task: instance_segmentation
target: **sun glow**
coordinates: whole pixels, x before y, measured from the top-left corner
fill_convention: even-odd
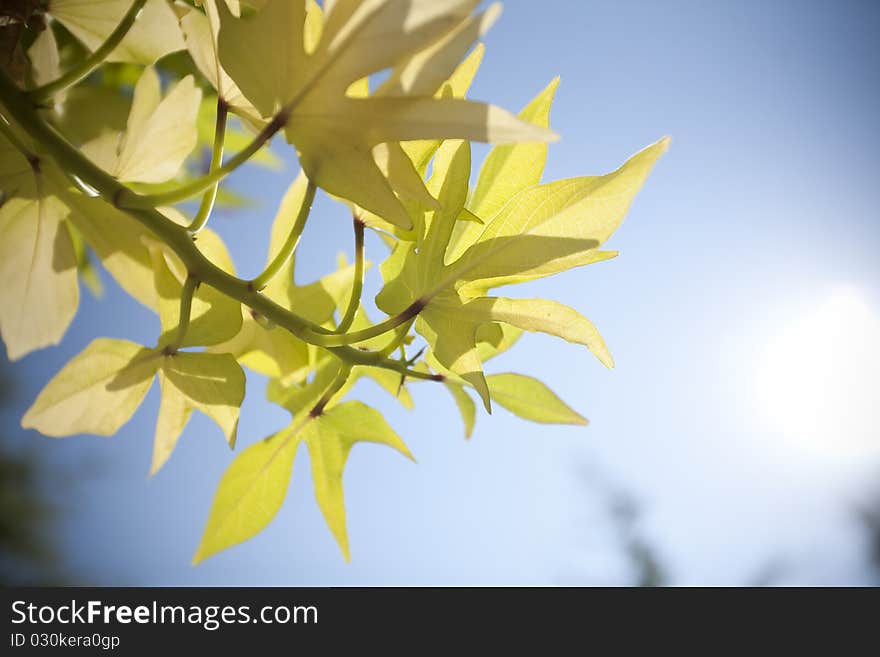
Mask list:
[[[775,428],[791,443],[826,458],[854,459],[880,453],[880,316],[872,310],[858,290],[842,289],[834,292],[806,315],[793,321],[768,343],[756,379],[756,389],[761,409]]]

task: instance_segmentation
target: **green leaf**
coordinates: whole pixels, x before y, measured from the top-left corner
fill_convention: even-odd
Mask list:
[[[10,360],[16,360],[33,351],[60,342],[76,312],[79,295],[75,254],[70,236],[63,224],[68,208],[53,196],[43,198],[10,198],[0,208],[0,298],[0,304],[5,309],[0,315],[0,329]]]
[[[614,365],[602,338],[591,322],[570,307],[540,299],[512,299],[484,297],[489,288],[499,285],[527,281],[580,265],[605,259],[613,254],[596,250],[619,225],[631,201],[659,155],[666,150],[668,140],[664,139],[631,158],[623,167],[608,176],[574,179],[526,189],[518,194],[485,227],[479,239],[457,261],[446,263],[444,256],[467,191],[469,159],[454,151],[455,143],[445,143],[436,157],[430,187],[437,190],[443,211],[424,214],[423,237],[414,244],[400,242],[381,269],[386,284],[376,299],[377,305],[390,316],[401,312],[415,303],[424,306],[416,319],[415,330],[425,337],[431,349],[426,358],[433,367],[475,387],[488,411],[492,400],[482,370],[482,361],[477,345],[480,333],[488,325],[500,322],[523,330],[544,332],[588,347],[608,367]]]
[[[258,125],[262,122],[259,113],[243,95],[238,87],[226,72],[220,63],[217,46],[217,37],[220,27],[220,21],[215,2],[211,0],[204,2],[205,13],[194,10],[188,12],[179,22],[184,35],[187,48],[197,68],[205,77],[232,111],[246,119],[252,125]]]
[[[292,472],[295,456],[300,440],[297,429],[285,429],[268,438],[249,447],[237,457],[223,475],[217,489],[206,526],[199,546],[193,558],[194,565],[223,550],[245,541],[260,532],[274,518],[284,501]]]
[[[487,324],[480,327],[477,332],[477,350],[482,363],[505,352],[511,348],[519,339],[522,336],[523,330],[503,323],[496,323],[494,324]]]
[[[306,425],[302,438],[307,444],[310,456],[315,495],[326,522],[337,541],[346,560],[350,560],[346,523],[342,476],[351,448],[358,442],[370,442],[389,446],[414,461],[406,445],[384,420],[380,413],[359,402],[351,401],[335,407]]]
[[[28,51],[34,82],[38,87],[53,81],[61,76],[60,61],[57,42],[54,33],[50,26],[39,33]],[[55,103],[63,101],[63,97],[53,99]]]
[[[469,439],[472,435],[476,419],[476,407],[474,402],[470,396],[463,387],[447,380],[444,385],[453,398],[463,420],[465,433],[465,438]]]
[[[250,311],[242,307],[242,324],[238,334],[229,340],[209,348],[211,352],[232,354],[243,366],[274,379],[279,379],[285,384],[301,381],[310,372],[310,364],[308,345],[283,328],[261,324]]]
[[[52,116],[53,121],[60,131],[74,144],[83,144],[95,139],[105,132],[120,133],[124,131],[130,109],[131,100],[130,96],[110,87],[91,83],[86,81],[64,92],[64,101],[62,106],[56,109]]]
[[[292,385],[284,385],[278,380],[270,381],[267,390],[267,399],[273,403],[280,405],[291,413],[294,423],[306,415],[321,398],[324,393],[334,381],[341,370],[340,362],[327,354],[318,356],[313,364],[314,373],[310,380]],[[327,404],[326,408],[330,408],[346,394],[353,384],[350,378],[344,387],[339,390]]]
[[[468,207],[473,214],[486,220],[490,219],[512,198],[525,189],[540,182],[548,154],[548,146],[542,142],[496,146],[490,151],[481,168],[478,180]],[[520,112],[519,119],[545,128],[549,128],[549,113],[560,78],[556,78]],[[483,227],[459,223],[450,242],[447,260],[456,260],[480,235]]]
[[[187,76],[174,85],[165,98],[161,97],[159,76],[152,67],[147,67],[136,85],[125,133],[120,136],[113,132],[106,132],[83,146],[83,153],[122,182],[162,183],[176,176],[184,162],[197,144],[198,136],[196,122],[201,99],[201,90],[196,87],[192,76]]]
[[[587,425],[588,421],[568,406],[545,385],[534,378],[519,374],[506,373],[487,376],[487,381],[492,399],[508,410],[522,418],[540,423],[551,424],[564,424]]]
[[[156,352],[127,341],[98,338],[66,365],[45,387],[22,418],[23,428],[33,428],[48,436],[60,437],[83,433],[107,436],[113,435],[133,415],[149,389],[160,361]]]
[[[382,96],[433,95],[447,82],[455,84],[454,95],[460,98],[464,96],[482,57],[482,47],[470,65],[459,70],[459,66],[466,54],[477,40],[486,34],[501,14],[501,3],[492,3],[485,12],[467,17],[441,39],[405,60],[400,64],[392,69],[388,77],[378,88],[376,94]],[[449,80],[458,71],[458,76]]]
[[[99,298],[103,296],[103,285],[90,253],[82,236],[78,229],[70,222],[66,222],[66,226],[68,230],[72,244],[75,256],[77,269],[80,280],[84,283],[95,298]]]
[[[412,208],[413,203],[404,201],[404,205],[411,218],[415,216],[417,221],[424,209],[436,209],[436,202],[430,194],[421,195],[425,185],[421,181],[425,176],[431,161],[443,140],[417,140],[405,142],[381,145],[372,152],[384,174],[391,176],[393,172],[382,168],[379,149],[383,146],[389,150],[389,157],[396,157],[402,154],[411,162],[411,166],[419,177],[418,183],[413,182],[408,171],[409,180],[404,181],[398,172],[391,184],[402,196],[406,195],[403,186],[410,190],[409,196],[422,200],[422,204]],[[480,65],[485,49],[482,44],[478,44],[473,50],[457,67],[435,95],[437,97],[464,98]],[[361,219],[368,227],[392,234],[402,239],[415,240],[415,231],[405,230],[354,204],[348,203],[353,214]],[[481,223],[476,217],[471,217],[463,212],[462,217],[467,220],[474,219]],[[416,194],[412,191],[417,185],[421,188]],[[401,170],[406,168],[399,164]]]
[[[304,44],[305,3],[270,0],[253,17],[237,19],[220,5],[221,23],[219,46],[221,63],[264,117],[285,108],[289,117],[285,130],[288,141],[296,145],[302,166],[309,178],[329,192],[346,199],[404,229],[409,229],[410,217],[394,193],[395,189],[374,160],[373,149],[379,144],[411,140],[465,138],[486,141],[546,141],[554,138],[553,134],[520,121],[496,107],[455,99],[438,99],[417,95],[359,98],[346,95],[351,84],[385,68],[390,68],[437,42],[468,20],[476,0],[386,0],[362,4],[354,0],[341,0],[333,4],[327,16],[320,41],[312,54],[307,54]],[[417,74],[415,80],[435,79],[433,69],[442,80],[447,60],[427,58],[424,65],[432,70],[432,76]]]
[[[13,144],[8,141],[3,134],[0,134],[0,191],[5,197],[20,196],[35,197],[37,193],[33,170],[27,161]]]
[[[130,30],[120,44],[107,58],[112,62],[129,62],[150,65],[165,55],[185,48],[177,18],[169,3],[164,0],[147,0],[146,4]],[[131,6],[131,0],[52,0],[49,10],[51,15],[69,30],[90,50],[96,50],[114,30]]]
[[[222,430],[228,444],[233,448],[235,443],[240,409],[245,393],[245,377],[241,368],[230,354],[191,353],[180,352],[163,358],[158,374],[162,394],[156,428],[151,474],[157,472],[170,456],[193,411],[197,409],[212,419]]]
[[[453,304],[451,308],[454,312],[460,307],[469,320],[480,323],[493,321],[502,322],[526,331],[546,333],[576,344],[585,345],[607,368],[613,368],[613,360],[600,334],[593,324],[574,309],[554,301],[542,299],[513,299],[494,297],[483,297],[461,305]]]
[[[604,176],[576,178],[554,182],[527,189],[516,196],[485,226],[477,241],[454,262],[451,274],[466,280],[456,288],[465,298],[479,296],[494,287],[533,280],[575,267],[608,259],[616,254],[597,250],[621,224],[631,203],[656,161],[668,148],[668,139],[664,138],[635,155],[616,171]]]
[[[145,306],[155,310],[157,303],[151,257],[144,240],[156,239],[153,234],[127,214],[116,209],[101,198],[93,198],[56,186],[54,190],[71,211],[69,219],[100,259],[103,266],[126,292]]]
[[[327,523],[348,561],[349,557],[342,486],[342,474],[351,448],[358,442],[371,442],[390,446],[408,457],[412,457],[405,445],[378,412],[358,402],[348,402],[330,409],[317,418],[303,412],[298,414],[289,427],[250,447],[239,455],[221,479],[201,542],[193,560],[195,564],[222,550],[247,540],[263,529],[276,515],[286,495],[298,446],[303,440],[307,444],[312,463],[312,474],[316,498]]]

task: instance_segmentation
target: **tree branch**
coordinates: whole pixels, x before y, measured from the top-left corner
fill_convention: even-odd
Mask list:
[[[233,276],[215,265],[200,252],[187,229],[170,220],[153,208],[122,208],[118,200],[131,191],[88,159],[44,120],[5,72],[0,71],[0,100],[17,124],[45,149],[58,165],[93,189],[105,200],[135,219],[168,245],[181,260],[192,277],[250,308],[304,341],[325,349],[350,365],[374,366],[399,372],[415,378],[432,380],[432,376],[411,370],[401,363],[390,360],[380,352],[363,351],[347,346],[345,339],[354,336],[354,341],[374,337],[401,324],[418,313],[413,313],[401,321],[398,315],[367,330],[347,335],[328,335],[327,330],[288,310],[258,292],[250,282]],[[388,325],[387,329],[376,331],[381,325]],[[0,121],[8,121],[0,114]]]

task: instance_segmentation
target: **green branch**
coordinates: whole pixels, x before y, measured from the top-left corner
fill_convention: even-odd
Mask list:
[[[187,229],[170,220],[154,209],[125,209],[120,207],[119,200],[131,191],[88,159],[44,120],[5,73],[0,70],[0,99],[14,121],[48,152],[58,165],[96,191],[105,201],[126,212],[172,249],[195,280],[213,287],[226,296],[239,302],[306,342],[326,349],[347,364],[373,366],[396,371],[414,378],[441,380],[433,375],[412,371],[400,362],[390,360],[380,352],[362,351],[337,342],[349,336],[327,335],[327,330],[288,310],[256,291],[252,283],[233,276],[215,265],[199,251]],[[388,330],[405,322],[391,318],[382,324],[393,324]],[[382,334],[373,327],[366,330],[373,335]]]
[[[6,117],[0,115],[0,134],[8,140],[16,150],[18,150],[28,161],[32,168],[38,167],[38,158],[21,140],[12,128]]]
[[[281,270],[287,263],[293,255],[305,226],[309,215],[316,191],[316,185],[309,179],[302,204],[289,234],[286,240],[279,251],[261,274],[251,281],[251,286],[258,291],[263,290],[268,284]]]
[[[352,367],[349,365],[343,364],[339,372],[332,383],[328,387],[322,395],[318,402],[312,408],[309,413],[310,418],[318,417],[322,415],[327,405],[337,393],[341,390],[348,380]]]
[[[131,6],[115,29],[111,33],[101,46],[79,64],[57,79],[53,81],[28,92],[28,96],[36,103],[42,103],[58,93],[78,83],[87,77],[102,64],[110,54],[120,43],[133,26],[146,0],[134,0]]]
[[[217,103],[215,133],[209,170],[209,174],[218,169],[222,164],[225,137],[228,114],[228,106],[224,100],[218,96]],[[219,180],[204,194],[198,212],[188,228],[189,232],[194,235],[201,231],[207,223],[213,210],[219,188]]]
[[[166,353],[173,354],[181,347],[185,338],[190,324],[193,298],[199,283],[196,277],[189,275],[186,279],[182,288],[178,321],[178,329],[174,341],[165,347]]]
[[[358,218],[354,216],[353,223],[355,238],[355,269],[351,293],[348,306],[335,332],[342,334],[346,333],[354,321],[360,302],[363,289],[365,264],[365,223]]]

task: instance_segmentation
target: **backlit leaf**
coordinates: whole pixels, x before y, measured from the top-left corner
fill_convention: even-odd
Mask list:
[[[154,69],[147,67],[136,85],[125,133],[121,135],[111,132],[106,132],[83,146],[83,151],[96,163],[122,182],[160,183],[173,178],[196,145],[198,136],[196,122],[202,91],[196,87],[192,76],[187,76],[173,86],[165,98],[161,98],[159,78]]]
[[[482,370],[482,361],[477,346],[479,333],[488,325],[503,323],[527,331],[543,332],[586,346],[609,368],[613,363],[604,342],[592,323],[573,309],[555,302],[538,299],[508,299],[483,296],[491,287],[530,280],[612,256],[597,249],[620,224],[631,201],[659,155],[665,151],[669,140],[664,139],[634,156],[622,168],[606,176],[575,179],[529,188],[519,193],[484,228],[478,240],[456,260],[448,264],[443,258],[466,196],[469,161],[461,152],[450,155],[457,146],[452,142],[443,145],[435,161],[430,189],[440,188],[437,197],[443,206],[443,211],[424,214],[423,237],[416,246],[401,242],[381,268],[386,284],[375,300],[381,309],[392,315],[403,311],[416,301],[424,305],[415,322],[416,331],[425,337],[431,348],[428,362],[445,374],[450,373],[477,389],[488,411],[492,400]]]
[[[476,406],[473,400],[464,388],[457,384],[448,381],[443,384],[453,398],[461,416],[464,424],[465,438],[469,439],[473,433],[476,417]]]
[[[512,198],[523,190],[540,182],[548,154],[548,145],[542,143],[505,144],[494,147],[484,161],[471,199],[468,204],[468,209],[485,222],[492,218]],[[545,128],[549,128],[549,113],[560,78],[556,78],[520,112],[519,118]],[[455,260],[477,239],[482,231],[481,226],[459,223],[450,242],[447,260]]]
[[[193,558],[193,564],[198,563],[218,552],[240,543],[256,535],[274,518],[284,501],[291,476],[295,457],[300,440],[297,430],[285,429],[267,439],[250,446],[237,456],[221,478],[200,544]]]
[[[193,410],[199,410],[213,420],[221,429],[228,444],[233,447],[236,439],[239,411],[245,392],[245,376],[235,359],[227,354],[194,353],[180,352],[174,355],[163,357],[158,376],[161,388],[161,399],[156,429],[151,475],[167,461],[190,417]]]
[[[554,134],[520,121],[496,107],[455,99],[415,95],[355,98],[346,93],[352,83],[385,68],[392,67],[439,40],[468,20],[476,0],[377,0],[361,3],[354,0],[341,0],[333,4],[326,18],[321,39],[313,53],[307,55],[303,41],[306,14],[305,3],[269,0],[254,17],[237,19],[220,5],[221,23],[219,46],[221,62],[244,93],[265,117],[284,108],[289,118],[285,130],[288,141],[296,145],[302,166],[309,178],[329,192],[346,199],[406,230],[411,221],[373,157],[373,147],[383,143],[425,139],[466,138],[485,141],[548,141]]]
[[[0,305],[5,309],[0,315],[0,329],[10,360],[16,360],[30,352],[59,342],[76,313],[79,293],[75,255],[69,233],[63,223],[69,210],[53,196],[45,198],[11,198],[0,207],[0,294]]]
[[[161,360],[155,352],[128,341],[107,339],[97,339],[66,365],[45,387],[23,417],[22,427],[33,428],[48,436],[60,437],[83,433],[107,436],[113,435],[135,412],[149,389]]]
[[[547,386],[534,378],[519,374],[506,373],[487,376],[487,381],[492,399],[511,412],[522,418],[540,423],[587,425],[587,420],[573,410],[553,393]]]
[[[107,59],[114,62],[130,62],[148,65],[152,64],[165,55],[185,48],[177,18],[167,0],[147,0],[146,4],[130,30],[120,44]],[[90,50],[96,50],[114,30],[131,6],[131,0],[51,0],[49,11],[51,15],[68,29]]]
[[[311,469],[316,498],[329,528],[335,537],[346,560],[350,560],[346,523],[342,476],[351,449],[357,442],[370,442],[389,446],[411,459],[413,458],[405,444],[378,412],[359,402],[353,401],[335,407],[307,424],[304,429],[302,438],[307,444],[311,461]]]

